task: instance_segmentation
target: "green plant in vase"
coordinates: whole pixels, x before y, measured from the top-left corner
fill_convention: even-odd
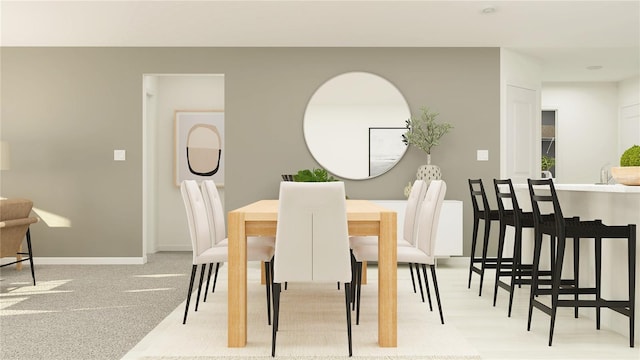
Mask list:
[[[636,166],[640,166],[640,145],[634,145],[629,148],[621,155],[620,162],[620,167]]]
[[[421,107],[421,117],[406,119],[406,126],[407,130],[403,135],[403,142],[408,145],[412,145],[420,149],[426,153],[427,157],[427,164],[419,167],[416,176],[417,179],[425,180],[429,184],[431,180],[441,179],[441,172],[439,167],[435,165],[431,165],[431,154],[432,148],[440,144],[440,139],[454,127],[448,122],[437,123],[436,119],[439,113],[431,111],[428,107]]]
[[[430,164],[431,149],[439,144],[440,139],[454,127],[450,124],[445,122],[441,123],[436,122],[436,118],[440,113],[433,112],[427,107],[421,107],[422,115],[418,118],[411,118],[406,120],[406,124],[407,132],[403,136],[403,142],[408,145],[416,146],[427,154],[427,164]]]
[[[619,183],[626,185],[633,185],[637,186],[640,185],[640,145],[634,145],[624,151],[620,158],[620,167],[612,167],[611,170],[613,178]]]
[[[555,164],[555,158],[547,155],[542,155],[541,160],[541,168],[543,176],[543,178],[552,178],[552,174],[550,170]]]
[[[542,155],[541,160],[541,170],[544,171],[550,171],[550,170],[555,164],[555,158],[547,155]]]
[[[327,172],[327,170],[320,168],[315,168],[312,170],[308,169],[300,170],[293,177],[294,182],[326,182],[339,181]]]

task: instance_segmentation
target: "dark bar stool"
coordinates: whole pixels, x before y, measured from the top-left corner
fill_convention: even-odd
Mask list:
[[[636,225],[610,226],[603,224],[600,220],[588,221],[571,220],[567,221],[563,216],[554,186],[551,179],[539,180],[528,179],[528,184],[534,215],[535,243],[527,329],[530,330],[533,307],[537,308],[551,317],[549,337],[549,347],[552,343],[557,307],[575,307],[575,317],[578,316],[578,307],[594,307],[596,311],[596,328],[600,330],[600,318],[601,308],[608,308],[630,318],[630,347],[634,347],[635,285],[636,250],[635,246],[636,234]],[[602,239],[606,241],[613,239],[627,239],[628,263],[628,281],[629,297],[624,300],[606,300],[601,297],[601,261]],[[595,238],[595,287],[580,287],[578,282],[579,260],[579,243],[584,239]],[[550,288],[540,288],[537,276],[539,265],[542,238],[546,234],[556,241],[556,255],[552,267],[552,282]],[[573,238],[574,256],[574,279],[566,280],[562,278],[563,261],[566,242],[566,238]],[[551,295],[551,306],[544,304],[536,297],[540,295]],[[553,206],[547,216],[543,215],[540,209],[545,207]],[[560,299],[560,295],[573,295],[573,300],[565,299]],[[583,299],[584,295],[591,295],[593,299]]]
[[[479,296],[481,296],[485,269],[496,269],[497,257],[488,258],[487,253],[489,243],[490,229],[492,221],[499,221],[499,214],[498,210],[491,210],[489,206],[483,184],[481,179],[468,179],[473,208],[474,216],[471,252],[470,261],[468,283],[468,289],[471,285],[472,272],[474,272],[480,275]],[[484,223],[484,233],[481,257],[476,257],[476,250],[479,225],[481,219]],[[476,264],[480,264],[479,268]]]
[[[499,240],[494,291],[493,306],[496,306],[497,292],[499,287],[509,291],[509,297],[508,316],[511,316],[515,285],[521,286],[531,284],[532,264],[522,263],[522,230],[525,228],[534,228],[533,212],[523,212],[518,203],[511,179],[502,180],[494,179],[494,186],[498,205],[498,209],[500,220],[500,227]],[[511,266],[503,266],[503,252],[507,225],[513,227],[515,231],[514,238],[513,258],[507,258],[506,261],[511,262]],[[539,269],[537,275],[539,282],[550,284],[551,271],[547,270],[543,271]],[[553,263],[555,249],[553,246],[553,242],[550,242],[551,248],[550,255]],[[509,283],[504,282],[499,278],[508,276],[510,279]],[[574,220],[577,218],[567,219]],[[541,279],[544,275],[545,279]]]
[[[508,316],[511,316],[514,292],[515,285],[530,284],[531,278],[532,264],[524,264],[522,261],[522,231],[524,227],[534,229],[533,212],[523,212],[519,206],[512,183],[511,179],[502,180],[494,179],[494,186],[497,200],[500,223],[500,228],[495,280],[494,289],[493,306],[496,305],[497,294],[499,286],[509,292]],[[503,266],[503,252],[505,240],[506,228],[508,226],[514,227],[515,232],[514,237],[514,241],[513,254],[511,259],[506,259],[511,261],[511,266]],[[550,271],[543,272],[539,271],[537,276],[550,276]],[[500,277],[509,277],[509,283],[502,281]]]

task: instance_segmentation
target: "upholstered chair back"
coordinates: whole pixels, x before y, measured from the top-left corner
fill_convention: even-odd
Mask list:
[[[280,182],[279,205],[274,263],[274,282],[351,282],[351,264],[350,260],[344,182],[307,183],[303,182]]]
[[[208,215],[212,238],[212,244],[217,244],[223,241],[226,237],[226,233],[225,220],[223,215],[224,211],[219,193],[213,180],[204,180],[201,185],[201,189]]]
[[[433,180],[429,185],[426,195],[421,208],[417,225],[417,247],[429,256],[434,256],[435,252],[435,246],[438,228],[440,214],[446,191],[446,183],[442,180]]]
[[[188,223],[193,250],[193,263],[197,264],[197,257],[212,246],[211,240],[210,227],[205,204],[200,188],[195,180],[184,180],[181,184],[181,192],[187,214]]]
[[[418,179],[413,184],[407,202],[403,227],[403,238],[408,242],[415,245],[415,240],[417,229],[415,224],[418,219],[419,211],[426,194],[427,188],[426,181]]]

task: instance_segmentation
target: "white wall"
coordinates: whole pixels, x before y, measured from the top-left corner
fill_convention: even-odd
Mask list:
[[[155,219],[149,219],[155,226],[155,239],[148,239],[148,243],[152,243],[156,246],[147,246],[148,250],[154,249],[158,251],[190,251],[191,247],[185,211],[179,188],[174,184],[174,115],[176,110],[224,110],[224,75],[157,75],[157,94],[156,98],[157,110],[155,141],[155,176],[151,176],[154,182],[155,193],[150,196],[155,196]],[[224,200],[224,189],[220,188],[220,195]]]
[[[617,83],[613,82],[581,83],[574,82],[570,83],[544,83],[542,90],[542,110],[557,110],[556,117],[556,178],[559,183],[594,183],[599,182],[600,170],[603,165],[615,166],[618,158],[617,152],[618,122],[618,92]]]

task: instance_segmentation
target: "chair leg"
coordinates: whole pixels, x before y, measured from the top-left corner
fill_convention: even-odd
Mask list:
[[[186,324],[186,321],[188,313],[189,303],[190,305],[190,300],[193,288],[193,284],[197,267],[198,266],[194,264],[192,267],[191,275],[190,280],[189,287],[186,300],[185,311],[183,320],[183,324]]]
[[[556,258],[556,262],[554,270],[552,277],[551,306],[551,317],[549,335],[549,341],[548,345],[551,346],[553,337],[555,322],[557,313],[558,301],[559,294],[562,274],[562,269],[564,253],[566,241],[564,237],[560,236],[557,240]]]
[[[362,262],[358,262],[356,265],[357,268],[356,273],[356,278],[357,284],[356,295],[357,299],[354,299],[356,303],[356,325],[359,325],[360,305],[361,294],[362,276]]]
[[[268,325],[271,325],[271,280],[270,261],[264,261],[265,273],[266,292],[267,302],[267,309]]]
[[[482,293],[483,281],[486,268],[487,254],[489,243],[491,220],[486,218],[484,221],[484,237],[483,242],[482,257],[480,275],[480,280],[479,291],[478,295],[481,296]]]
[[[213,268],[213,263],[210,263],[209,265],[209,269],[204,294],[203,302],[206,302],[208,292],[207,291],[209,287],[210,281],[211,276]],[[217,262],[216,264],[218,264]]]
[[[433,280],[435,293],[438,306],[441,323],[444,324],[444,320],[439,291],[437,283],[437,279],[435,265],[429,265],[430,267],[431,273]]]
[[[513,260],[512,264],[510,277],[509,296],[508,313],[508,317],[510,317],[512,312],[512,308],[515,288],[516,272],[518,275],[518,280],[521,280],[520,272],[521,266],[521,255],[522,227],[515,226],[515,230],[514,243]],[[522,281],[518,281],[519,288],[521,285]]]
[[[34,268],[33,260],[32,247],[31,242],[30,229],[28,228],[27,227],[26,238],[30,265],[33,282],[34,287],[36,284]]]
[[[600,330],[601,318],[601,306],[599,305],[601,301],[601,267],[602,261],[601,257],[602,249],[602,238],[595,238],[595,273],[596,277],[595,286],[596,296],[595,294],[596,302],[596,308],[595,306],[596,314],[596,329]],[[576,285],[577,288],[577,282]]]
[[[340,290],[340,282],[337,282],[337,289]]]
[[[425,282],[425,289],[427,294],[430,311],[433,311],[432,302],[431,298],[430,293],[429,285],[426,270],[426,265],[424,264],[422,264],[423,275]]]
[[[530,331],[532,318],[534,297],[537,295],[538,275],[540,256],[542,244],[542,234],[536,231],[534,237],[534,254],[532,268],[532,272],[529,301],[528,316],[527,331]]]
[[[634,348],[635,308],[635,300],[636,264],[636,225],[629,225],[629,232],[627,240],[628,244],[628,269],[629,277],[628,275],[629,301],[629,307],[630,331],[629,329],[630,337],[630,347]]]
[[[470,288],[473,269],[474,265],[475,255],[476,246],[477,242],[477,238],[479,223],[479,219],[476,217],[474,217],[473,227],[472,234],[472,242],[470,258],[470,262],[468,280],[468,288]]]
[[[355,303],[356,293],[355,295],[357,281],[356,280],[357,275],[356,271],[357,267],[357,263],[355,258],[353,254],[353,250],[351,248],[350,252],[351,264],[352,274],[351,285],[352,283],[351,290],[351,302],[352,300],[351,307],[352,311],[356,310],[355,309]]]
[[[216,265],[214,279],[212,290],[212,293],[215,292],[216,283],[217,283],[218,272],[220,264],[221,263],[216,263]]]
[[[495,279],[494,286],[493,301],[493,305],[495,308],[497,297],[498,287],[498,283],[500,280],[502,261],[504,246],[506,230],[506,224],[501,221],[500,224],[499,236],[499,240],[497,252],[497,258]]]
[[[347,322],[347,331],[348,339],[349,357],[353,356],[352,355],[352,338],[351,317],[351,309],[350,311],[351,297],[350,299],[351,292],[350,288],[352,284],[348,283],[344,283],[345,297],[346,312]]]
[[[408,263],[412,282],[412,284],[414,293],[417,293],[415,282],[415,280],[413,270],[413,265],[412,263]]]
[[[279,320],[279,305],[280,299],[281,283],[272,283],[273,306],[274,314],[273,320],[272,331],[272,357],[275,357],[276,337],[278,328]]]
[[[200,277],[197,295],[196,300],[195,310],[197,313],[199,302],[202,286],[204,275],[206,268],[206,264],[202,264],[201,272]]]
[[[580,246],[579,238],[573,238],[574,264],[574,285],[577,290],[579,285],[579,272],[580,256],[579,244]],[[576,290],[576,294],[574,296],[574,300],[576,301],[576,305],[574,308],[574,317],[577,318],[579,317],[579,308],[577,304],[579,299],[578,293]],[[598,255],[596,255],[596,259],[599,259]],[[598,307],[597,313],[599,313],[599,309]],[[597,295],[598,299],[600,295]],[[599,286],[596,287],[599,289]]]
[[[419,266],[417,263],[415,264],[416,270],[418,283],[420,291],[422,302],[425,302],[424,293],[422,285],[422,281],[420,275]]]

